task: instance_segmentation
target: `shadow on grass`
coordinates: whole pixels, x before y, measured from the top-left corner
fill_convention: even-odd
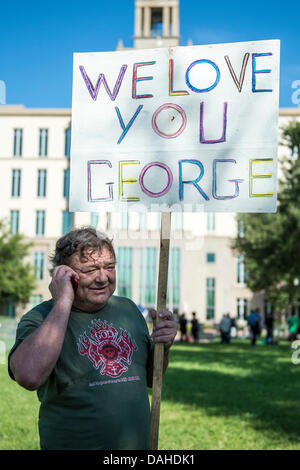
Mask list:
[[[233,343],[229,345],[221,345],[216,343],[196,345],[192,344],[184,345],[176,344],[172,349],[170,365],[164,379],[163,400],[184,404],[194,408],[202,409],[206,415],[221,416],[239,416],[249,422],[254,429],[282,435],[291,440],[299,441],[300,421],[300,382],[299,378],[300,366],[293,365],[291,361],[292,350],[286,345],[274,346],[257,346],[253,348],[247,343]]]

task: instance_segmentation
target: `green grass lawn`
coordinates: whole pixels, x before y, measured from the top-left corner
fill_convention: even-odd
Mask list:
[[[300,382],[299,378],[300,367],[291,363],[292,351],[286,342],[275,346],[267,346],[257,345],[254,349],[249,345],[249,341],[237,340],[228,345],[222,345],[215,341],[208,344],[194,344],[176,343],[172,349],[170,365],[164,379],[161,408],[159,448],[168,450],[235,449],[288,449],[300,449]],[[37,430],[38,408],[38,401],[35,393],[24,390],[8,378],[6,365],[0,365],[0,449],[39,449],[39,442]]]

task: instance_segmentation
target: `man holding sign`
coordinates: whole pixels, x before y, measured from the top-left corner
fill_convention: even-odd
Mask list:
[[[37,306],[23,317],[19,324],[15,343],[9,355],[9,372],[12,378],[28,390],[36,390],[41,403],[39,419],[41,449],[128,449],[133,450],[149,448],[149,405],[147,387],[152,385],[153,363],[153,344],[143,317],[137,307],[131,300],[113,295],[116,285],[115,265],[117,260],[110,239],[91,228],[73,230],[58,240],[52,261],[54,266],[52,278],[49,288],[53,298]],[[171,312],[166,311],[161,314],[161,321],[156,325],[154,312],[153,342],[164,343],[164,371],[168,364],[168,353],[177,332],[177,325]]]

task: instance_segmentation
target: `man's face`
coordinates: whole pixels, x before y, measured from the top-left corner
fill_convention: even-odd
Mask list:
[[[79,276],[78,287],[74,301],[74,306],[82,310],[86,310],[95,311],[102,308],[106,303],[115,290],[116,286],[115,259],[113,255],[106,246],[101,251],[97,250],[93,252],[92,250],[86,250],[84,259],[81,258],[78,252],[74,253],[70,258],[69,264],[72,269],[77,272]]]

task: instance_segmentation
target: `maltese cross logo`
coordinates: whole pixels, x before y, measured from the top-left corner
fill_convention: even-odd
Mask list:
[[[115,378],[119,377],[128,370],[128,366],[130,365],[133,352],[138,350],[135,342],[125,330],[121,329],[121,333],[118,337],[118,332],[111,324],[109,325],[106,321],[102,322],[99,320],[93,320],[91,324],[93,326],[89,326],[91,339],[85,332],[79,337],[78,350],[81,356],[87,355],[89,359],[97,371],[102,366],[100,370],[100,375],[108,375]]]

